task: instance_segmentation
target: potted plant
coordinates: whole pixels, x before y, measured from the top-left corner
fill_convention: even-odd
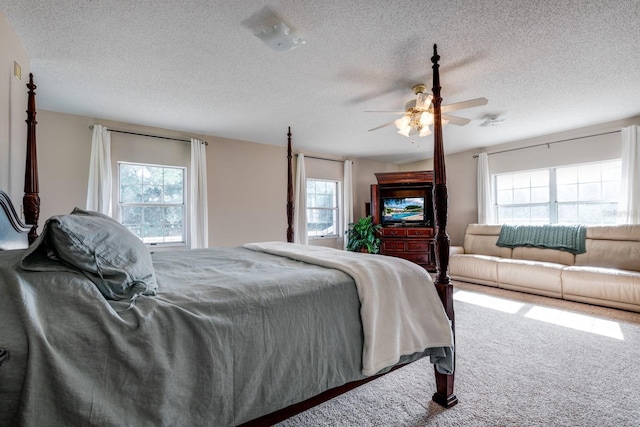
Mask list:
[[[382,226],[373,223],[373,218],[370,216],[360,218],[357,222],[349,224],[350,228],[347,232],[348,235],[347,250],[357,252],[379,253],[381,242],[379,235],[379,230]]]

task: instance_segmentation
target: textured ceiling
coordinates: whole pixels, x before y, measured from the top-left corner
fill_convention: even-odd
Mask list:
[[[376,0],[284,0],[280,1],[142,0],[133,1],[67,0],[46,1],[0,0],[0,8],[27,50],[38,87],[38,108],[195,133],[284,146],[287,126],[292,126],[294,145],[298,150],[402,163],[432,157],[432,136],[413,140],[397,134],[392,126],[373,132],[366,131],[398,117],[364,110],[401,110],[412,97],[411,86],[424,82],[430,88],[432,44],[437,43],[440,57],[443,104],[481,97],[490,99],[487,105],[455,113],[473,120],[465,127],[447,125],[444,130],[445,151],[451,153],[572,129],[640,114],[640,0],[475,0],[388,1]],[[271,50],[252,33],[273,23],[280,18],[307,42],[305,46],[284,53]],[[497,127],[478,126],[485,115],[507,115],[508,121]]]

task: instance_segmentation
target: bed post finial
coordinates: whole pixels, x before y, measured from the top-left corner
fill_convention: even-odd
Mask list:
[[[288,146],[287,150],[288,168],[287,195],[287,220],[288,224],[287,231],[287,242],[291,243],[294,241],[293,220],[294,213],[293,198],[292,170],[292,162],[291,131],[291,127],[289,126],[287,135],[288,137]]]
[[[446,231],[448,204],[445,161],[442,132],[441,101],[442,103],[438,61],[440,57],[437,53],[437,45],[434,43],[434,54],[431,59],[433,66],[433,86],[434,134],[434,174],[433,203],[436,230],[435,239],[435,254],[437,270],[435,281],[435,286],[452,325],[455,338],[455,323],[453,305],[453,288],[448,272],[450,241]],[[432,398],[436,403],[448,408],[459,402],[454,393],[454,374],[442,374],[436,371],[436,382],[437,390]]]
[[[36,113],[35,92],[36,86],[33,82],[33,74],[29,73],[29,83],[25,86],[29,89],[28,93],[27,126],[27,145],[26,158],[25,177],[23,205],[25,221],[27,225],[31,226],[28,236],[30,245],[38,237],[37,233],[38,221],[40,210],[39,186],[36,141]]]

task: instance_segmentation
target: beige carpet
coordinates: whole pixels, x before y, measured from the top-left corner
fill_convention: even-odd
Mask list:
[[[456,282],[457,363],[456,394],[460,403],[447,411],[430,401],[435,387],[432,365],[419,361],[283,422],[280,426],[583,426],[640,426],[640,314]]]

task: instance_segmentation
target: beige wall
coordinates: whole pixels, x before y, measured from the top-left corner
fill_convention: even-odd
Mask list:
[[[253,241],[286,240],[286,148],[201,135],[193,135],[210,143],[207,150],[210,225],[209,238],[210,246],[230,246]],[[41,110],[38,114],[38,150],[40,174],[40,193],[42,201],[41,224],[51,215],[69,212],[75,206],[85,206],[91,134],[89,127],[96,119]],[[619,133],[608,135],[577,139],[560,143],[491,155],[489,159],[491,173],[498,173],[620,158],[620,142]],[[476,160],[473,156],[481,150],[473,150],[446,156],[447,179],[449,200],[448,231],[452,244],[462,244],[466,225],[477,221],[476,192]],[[125,137],[112,133],[113,160],[144,161],[160,164],[176,164],[173,160],[181,158],[184,164],[188,155],[188,144],[141,137]],[[431,159],[401,166],[361,159],[354,159],[354,220],[365,215],[365,203],[370,201],[369,185],[376,183],[375,173],[402,170],[430,170],[433,166]],[[624,126],[640,122],[640,116],[588,128],[490,147],[489,153],[541,144],[617,130]],[[342,163],[307,159],[307,177],[342,180]],[[171,131],[115,122],[100,121],[109,127],[188,139],[187,135]],[[312,243],[341,248],[342,239],[326,239]],[[156,156],[149,160],[150,152]]]
[[[4,15],[0,13],[0,138],[0,189],[6,191],[16,203],[21,203],[23,194],[24,178],[26,133],[27,85],[29,79],[30,65],[29,58],[19,39],[13,31]],[[14,77],[14,61],[20,65],[22,71],[21,80]]]
[[[89,127],[97,122],[109,128],[189,140],[192,136],[208,142],[207,152],[209,219],[209,246],[231,246],[254,241],[286,240],[286,227],[287,167],[286,148],[202,135],[187,135],[179,132],[42,110],[38,114],[38,138],[41,208],[40,225],[52,215],[68,213],[75,207],[85,207],[92,132]],[[189,143],[115,133],[111,133],[113,170],[115,176],[117,161],[145,162],[164,165],[189,166]],[[354,218],[364,215],[364,204],[369,201],[369,186],[376,182],[374,172],[396,170],[398,166],[354,158]],[[308,177],[342,180],[342,163],[308,159]],[[338,247],[343,246],[340,238],[314,243]],[[118,200],[114,189],[114,203]]]
[[[203,137],[209,144],[207,151],[209,211],[209,246],[229,246],[255,241],[286,241],[287,157],[285,148],[228,139]]]
[[[286,148],[200,135],[193,135],[210,143],[207,150],[210,223],[209,240],[212,246],[231,246],[251,241],[286,240]],[[66,213],[76,206],[81,207],[85,204],[91,134],[89,126],[96,121],[92,118],[45,111],[39,111],[37,128],[40,181],[40,193],[42,205],[40,225],[51,215]],[[620,154],[619,132],[612,135],[597,136],[519,150],[489,156],[491,173],[497,173],[619,158]],[[452,244],[462,244],[466,225],[477,220],[476,193],[476,160],[473,156],[481,150],[473,150],[446,156],[447,178],[449,202],[448,231]],[[138,137],[125,138],[117,134],[112,134],[114,160],[145,161],[161,164],[175,164],[173,160],[182,156],[183,162],[188,151],[188,144]],[[370,202],[369,186],[376,182],[374,173],[402,170],[429,170],[433,167],[431,159],[402,166],[354,158],[354,220],[365,215],[365,202]],[[640,116],[588,128],[490,147],[489,153],[617,130],[624,126],[640,122]],[[330,179],[332,175],[341,175],[342,162],[309,161],[309,177]],[[176,132],[114,122],[100,122],[111,127],[181,138],[188,137]],[[12,195],[15,200],[21,200],[24,165],[21,163],[18,196]],[[341,248],[341,239],[313,243]],[[24,151],[24,139],[19,142],[20,151]],[[157,156],[150,160],[146,157],[151,153]],[[164,161],[156,155],[168,155]]]
[[[286,240],[286,152],[284,148],[198,135],[193,136],[208,142],[207,152],[209,207],[209,241],[211,246],[224,246],[240,244],[250,241]],[[76,206],[85,207],[92,131],[88,127],[97,121],[92,118],[46,111],[40,111],[38,128],[39,164],[41,180],[41,224],[51,215],[67,213]],[[117,161],[146,162],[156,164],[189,167],[189,143],[116,133],[111,134],[112,146],[112,164],[115,177]],[[108,121],[99,121],[109,128],[184,139],[190,137],[173,131]],[[114,188],[114,203],[117,203],[117,193]],[[114,204],[114,216],[118,214]]]
[[[49,216],[69,213],[75,207],[85,208],[91,146],[91,131],[88,126],[94,121],[86,117],[57,113],[41,110],[38,114],[38,123],[36,130],[38,145],[38,164],[40,180],[41,213],[39,222],[41,227]]]
[[[623,127],[640,123],[640,116],[601,124],[588,127],[490,147],[485,150],[472,150],[445,156],[449,202],[447,230],[453,245],[462,245],[467,224],[477,222],[477,195],[476,180],[477,162],[473,155],[486,151],[489,155],[490,174],[554,167],[575,164],[601,161],[620,158],[621,146],[619,130]],[[401,170],[417,170],[433,168],[432,158],[430,160],[402,165]],[[609,132],[617,133],[596,136],[590,136]],[[514,150],[498,154],[497,151]],[[446,130],[443,136],[446,144]]]
[[[399,170],[399,166],[394,164],[380,162],[369,160],[360,159],[355,162],[353,167],[354,183],[354,221],[365,216],[365,203],[370,203],[370,185],[378,183],[374,173],[385,172],[395,172]]]

